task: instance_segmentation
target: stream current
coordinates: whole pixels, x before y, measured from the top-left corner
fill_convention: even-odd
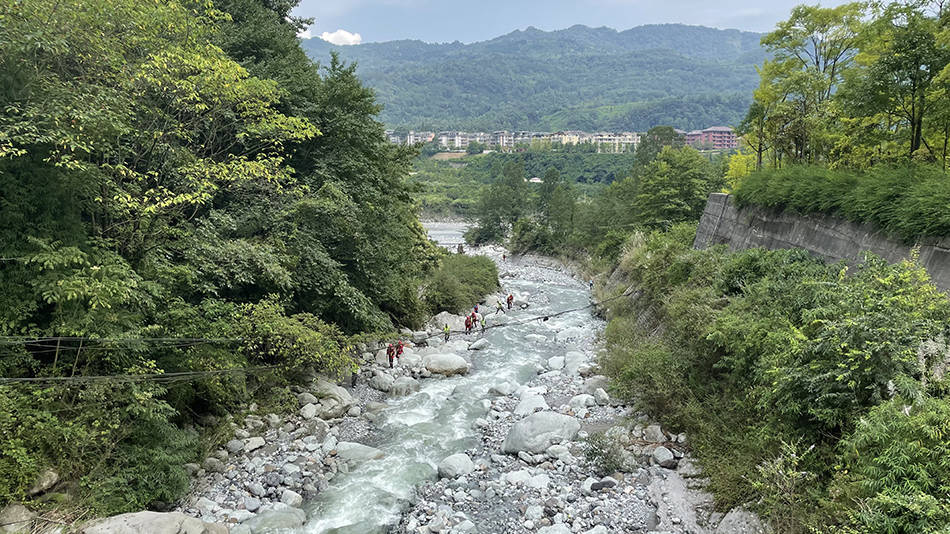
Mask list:
[[[447,378],[422,380],[420,391],[398,399],[391,399],[370,444],[385,452],[385,458],[364,462],[347,473],[339,473],[328,489],[307,506],[310,519],[296,534],[371,534],[388,532],[399,521],[417,486],[437,477],[437,465],[444,457],[479,446],[479,435],[473,427],[474,420],[487,414],[482,402],[492,385],[507,381],[517,384],[526,384],[536,377],[538,365],[569,350],[590,351],[603,323],[584,310],[554,318],[487,330],[484,335],[491,347],[480,351],[466,351],[467,345],[483,335],[454,335],[449,343],[426,349],[423,354],[454,353],[465,357],[472,365],[469,374]],[[589,295],[586,285],[566,272],[533,261],[509,258],[503,263],[500,249],[480,249],[474,253],[488,255],[499,264],[499,272],[507,275],[501,281],[503,290],[529,305],[527,309],[486,316],[489,325],[518,320],[588,305]],[[425,225],[431,238],[454,252],[466,227],[462,223],[434,223]],[[484,311],[492,310],[495,297],[490,297]]]

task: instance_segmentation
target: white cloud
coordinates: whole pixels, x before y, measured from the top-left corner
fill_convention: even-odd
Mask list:
[[[297,34],[297,37],[303,39],[309,39],[313,37],[309,28],[308,28]]]
[[[351,33],[343,29],[339,29],[334,32],[324,32],[319,36],[322,39],[336,45],[351,45],[360,44],[362,40],[360,33]]]

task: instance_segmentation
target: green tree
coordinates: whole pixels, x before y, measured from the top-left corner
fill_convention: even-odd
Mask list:
[[[654,160],[644,169],[639,184],[633,206],[638,224],[650,226],[668,226],[678,222],[698,220],[706,203],[709,193],[720,190],[723,181],[715,173],[709,161],[691,147],[674,148],[665,146]]]

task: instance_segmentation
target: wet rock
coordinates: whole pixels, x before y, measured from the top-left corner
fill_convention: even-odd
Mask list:
[[[29,495],[33,496],[47,491],[57,484],[60,478],[58,473],[54,470],[49,468],[42,471],[28,491]]]
[[[465,359],[455,354],[434,354],[429,356],[424,360],[426,369],[432,373],[446,376],[450,376],[458,374],[466,374],[469,370],[469,365]]]
[[[564,368],[565,362],[564,357],[557,356],[559,357],[553,357],[547,360],[547,364],[548,368],[554,370],[559,370]]]
[[[406,396],[419,390],[419,382],[412,377],[404,376],[395,380],[389,391],[392,396]]]
[[[276,531],[280,529],[291,529],[300,527],[306,522],[306,513],[302,510],[287,505],[283,503],[275,503],[264,508],[254,517],[244,522],[242,526],[246,526],[251,532],[260,533]]]
[[[187,533],[210,534],[228,534],[228,528],[223,525],[207,523],[195,518],[190,517],[178,512],[166,513],[144,511],[115,516],[96,521],[80,530],[81,534],[176,534]]]
[[[468,346],[468,350],[476,351],[481,350],[488,348],[490,344],[487,339],[481,338]]]
[[[19,504],[9,504],[0,511],[0,533],[25,533],[31,531],[31,525],[34,514],[25,507]]]
[[[516,454],[521,451],[536,453],[542,452],[552,445],[573,439],[577,434],[580,428],[580,424],[576,418],[566,415],[550,412],[539,412],[528,416],[512,426],[502,446],[502,451],[511,454]]]
[[[349,461],[363,461],[382,458],[386,455],[378,449],[358,443],[352,442],[338,442],[336,446],[337,455],[344,460]]]
[[[475,465],[467,454],[460,453],[449,456],[442,460],[438,466],[438,472],[440,477],[447,478],[455,478],[472,473],[475,469]]]

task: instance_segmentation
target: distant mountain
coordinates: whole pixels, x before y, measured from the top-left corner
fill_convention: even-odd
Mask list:
[[[547,130],[645,130],[657,124],[670,124],[687,130],[715,125],[736,125],[745,114],[758,80],[754,67],[767,57],[759,42],[762,34],[675,24],[642,26],[623,31],[578,25],[562,30],[547,32],[530,27],[487,41],[470,44],[454,43],[435,44],[406,40],[339,47],[317,38],[302,42],[313,59],[326,63],[332,51],[337,51],[344,60],[357,62],[360,77],[375,90],[384,108],[381,119],[394,129]]]

